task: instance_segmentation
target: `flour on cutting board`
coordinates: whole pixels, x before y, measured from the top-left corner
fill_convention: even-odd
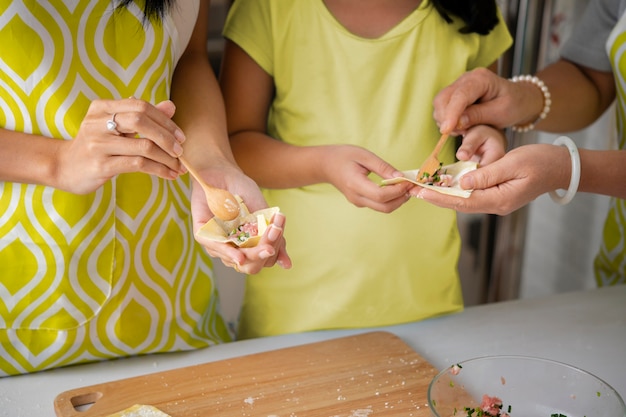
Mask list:
[[[335,388],[328,387],[327,394],[334,395],[335,400],[341,402],[354,401],[353,395],[356,394],[353,390],[355,386],[369,386],[370,392],[370,399],[379,398],[389,398],[390,389],[406,389],[407,384],[406,375],[397,373],[393,369],[373,370],[367,367],[360,370],[358,375],[351,375],[343,380],[336,381]],[[412,391],[405,391],[405,399],[390,399],[381,404],[384,409],[393,409],[397,407],[407,409],[416,411],[428,406],[414,397]],[[287,392],[291,395],[282,399],[282,403],[277,404],[278,409],[289,408],[289,403],[299,403],[302,398],[298,395],[303,395],[301,381],[294,381],[287,384],[281,384],[280,388],[282,392]],[[374,405],[364,405],[360,408],[352,409],[347,409],[344,413],[331,415],[330,417],[372,417],[377,414]],[[271,396],[267,396],[265,392],[260,391],[246,397],[242,401],[248,410],[262,406]],[[298,417],[298,413],[292,411],[287,414],[279,412],[265,415],[265,417]],[[400,362],[405,366],[416,365],[419,361],[414,360],[408,361],[401,359]],[[411,411],[406,416],[414,416]],[[419,370],[415,375],[424,372]],[[244,412],[245,416],[251,415]]]
[[[111,415],[108,417],[170,417],[169,415],[152,406],[140,404],[137,404],[129,408],[120,412]]]
[[[367,409],[362,409],[352,410],[352,412],[351,417],[366,417],[370,415],[373,411],[371,408],[365,408]]]
[[[122,391],[130,398],[137,399],[136,404],[157,404],[173,416],[204,417],[201,410],[211,410],[212,414],[236,417],[303,417],[317,411],[317,415],[332,417],[373,417],[392,414],[410,417],[425,417],[429,412],[426,402],[426,390],[431,379],[438,371],[397,337],[386,332],[372,332],[276,350],[221,361],[204,363],[185,368],[165,371],[120,381],[113,387],[108,383],[91,386],[89,392],[106,392],[114,388],[116,393]],[[86,387],[68,391],[58,396],[55,404],[63,404],[70,399],[83,394]],[[105,395],[98,401],[109,401],[111,412],[119,409],[114,395]]]

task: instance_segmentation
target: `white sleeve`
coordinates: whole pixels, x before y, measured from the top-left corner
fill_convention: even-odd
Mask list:
[[[626,0],[590,0],[583,15],[570,36],[563,46],[560,52],[561,57],[587,67],[600,71],[608,72],[612,70],[610,61],[605,48],[609,36],[622,14],[626,6]]]

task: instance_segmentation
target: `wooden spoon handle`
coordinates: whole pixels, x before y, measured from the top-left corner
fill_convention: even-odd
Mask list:
[[[433,156],[437,159],[438,155],[449,136],[448,134],[442,134],[431,154]]]
[[[187,169],[189,172],[203,188],[203,189],[208,190],[209,190],[215,187],[213,187],[206,183],[195,169],[188,161],[185,157],[181,156],[180,155],[179,159]]]

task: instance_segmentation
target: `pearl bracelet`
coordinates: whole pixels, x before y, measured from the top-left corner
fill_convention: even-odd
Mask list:
[[[549,91],[547,87],[542,80],[535,76],[525,75],[518,75],[520,76],[515,76],[510,79],[511,82],[528,82],[535,85],[539,88],[543,95],[544,102],[544,106],[542,110],[537,119],[533,122],[520,126],[512,126],[511,129],[516,132],[527,132],[533,130],[538,122],[546,118],[551,108],[551,96]]]
[[[553,143],[553,145],[561,146],[565,146],[568,148],[571,159],[571,173],[570,182],[567,190],[563,196],[559,195],[556,190],[550,191],[549,194],[552,200],[556,203],[564,205],[570,202],[577,192],[580,180],[581,172],[581,166],[580,157],[577,146],[569,137],[561,136],[556,139]]]

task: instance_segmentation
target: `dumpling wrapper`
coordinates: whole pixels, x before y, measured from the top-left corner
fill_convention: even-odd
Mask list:
[[[281,210],[277,207],[273,207],[259,210],[251,214],[248,209],[239,196],[235,196],[239,202],[240,208],[240,213],[238,217],[229,221],[224,221],[214,217],[198,230],[197,235],[215,241],[225,243],[229,243],[242,248],[248,248],[256,246],[259,242],[271,220],[274,215]],[[241,225],[249,222],[257,222],[258,234],[249,238],[242,242],[234,240],[228,234]]]
[[[172,417],[168,414],[167,414],[152,406],[138,404],[117,413],[112,414],[106,417]]]
[[[460,180],[462,176],[469,172],[477,169],[479,163],[471,161],[460,161],[453,164],[443,166],[441,169],[444,173],[452,176],[452,182],[450,186],[438,186],[426,184],[417,181],[418,169],[406,171],[402,171],[404,177],[398,177],[390,179],[386,179],[382,181],[383,185],[395,184],[404,181],[408,181],[418,185],[444,194],[466,198],[468,198],[471,194],[472,190],[465,190],[460,187]]]

